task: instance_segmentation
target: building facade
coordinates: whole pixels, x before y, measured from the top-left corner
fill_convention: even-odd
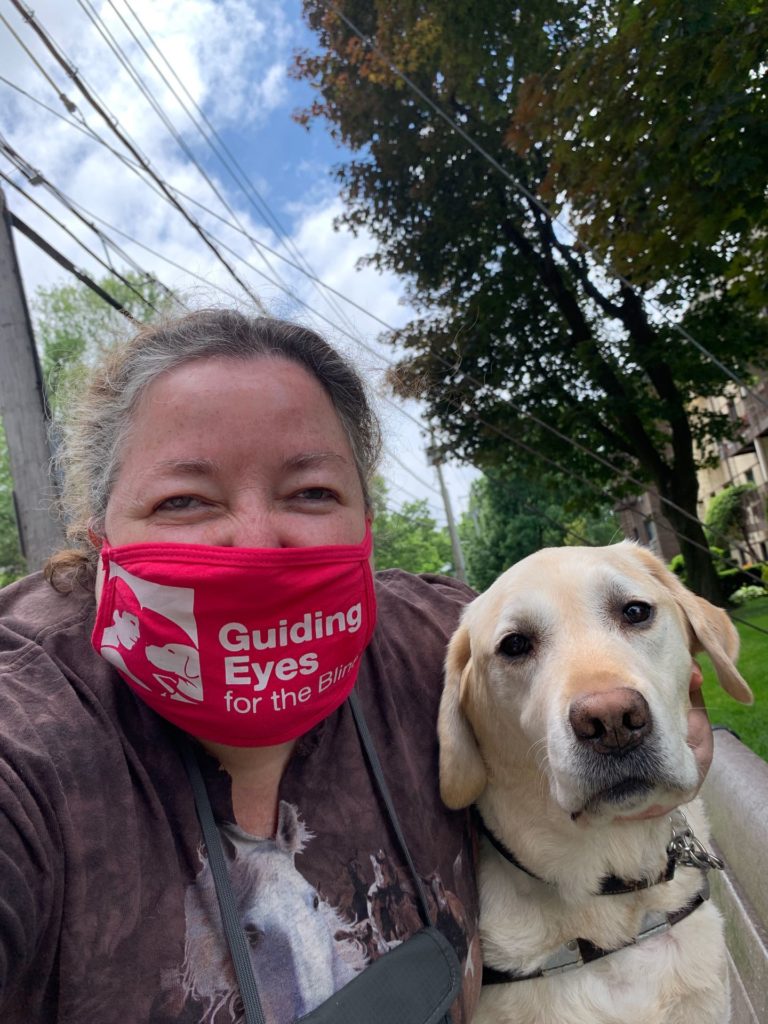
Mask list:
[[[764,375],[749,389],[734,389],[721,397],[702,400],[710,410],[727,414],[740,428],[740,440],[721,443],[717,465],[699,471],[699,497],[698,518],[704,520],[710,501],[727,487],[742,484],[755,484],[755,492],[746,498],[747,510],[745,538],[733,542],[729,554],[731,559],[743,565],[758,561],[768,561],[768,523],[766,519],[766,503],[768,499],[768,375]],[[624,534],[627,538],[636,540],[667,561],[680,551],[675,533],[663,513],[663,504],[655,491],[649,491],[635,498],[623,501],[617,509]]]

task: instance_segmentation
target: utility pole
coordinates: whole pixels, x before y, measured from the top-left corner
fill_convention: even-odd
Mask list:
[[[47,557],[64,543],[64,532],[61,524],[50,512],[55,503],[56,491],[49,472],[50,454],[47,436],[48,414],[40,365],[35,346],[11,230],[11,220],[4,194],[0,189],[0,408],[8,446],[20,545],[30,571],[40,569]]]
[[[427,456],[430,463],[436,470],[445,510],[448,529],[452,548],[454,568],[456,576],[461,582],[466,582],[466,573],[463,553],[455,523],[451,503],[442,472],[442,462],[438,448],[434,445],[434,438],[431,436],[431,443],[427,450]]]

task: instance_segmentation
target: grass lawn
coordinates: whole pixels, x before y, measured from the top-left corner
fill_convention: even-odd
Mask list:
[[[704,692],[712,725],[725,725],[737,733],[742,741],[768,762],[768,635],[759,632],[744,623],[748,622],[768,630],[768,597],[758,599],[736,609],[732,613],[735,619],[744,620],[735,622],[741,637],[741,648],[738,664],[739,670],[754,692],[755,704],[750,707],[741,704],[732,699],[719,687],[708,659],[704,655],[700,658],[704,675]]]

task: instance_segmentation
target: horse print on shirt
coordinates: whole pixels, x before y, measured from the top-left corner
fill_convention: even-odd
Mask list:
[[[266,1021],[292,1021],[309,1012],[358,974],[368,963],[363,945],[353,937],[354,928],[295,868],[295,858],[314,836],[300,819],[296,807],[281,800],[275,839],[257,840],[231,824],[221,831],[230,879],[243,927],[250,945],[251,962]],[[207,857],[202,857],[202,869],[185,897],[186,936],[182,983],[186,996],[194,998],[203,1008],[202,1024],[243,1021],[242,1006],[228,950],[224,943],[215,887]]]
[[[250,946],[251,964],[267,1024],[284,1024],[310,1012],[350,981],[372,961],[392,950],[422,926],[410,875],[380,850],[340,865],[338,879],[330,886],[339,906],[332,905],[300,872],[294,862],[315,837],[292,804],[281,800],[275,839],[257,839],[229,823],[220,832],[227,860],[227,868],[242,925]],[[200,1024],[244,1024],[243,1006],[223,931],[212,873],[205,852],[200,852],[201,867],[193,884],[187,888],[184,907],[186,928],[183,965],[164,979],[164,1009],[157,1005],[158,1020],[194,1020]],[[475,970],[474,956],[467,956],[466,934],[469,925],[462,905],[444,886],[437,871],[422,879],[431,913],[441,931],[453,942],[470,975]],[[189,1017],[192,1004],[198,1009]]]

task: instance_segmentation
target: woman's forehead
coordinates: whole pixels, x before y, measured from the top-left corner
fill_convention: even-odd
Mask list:
[[[259,454],[297,463],[335,459],[355,463],[346,431],[322,385],[303,367],[284,359],[264,357],[247,361],[220,357],[183,364],[154,381],[137,405],[123,453],[124,459],[158,464],[177,463],[181,472],[198,470],[202,461],[221,462],[234,452],[241,458],[256,458]]]

